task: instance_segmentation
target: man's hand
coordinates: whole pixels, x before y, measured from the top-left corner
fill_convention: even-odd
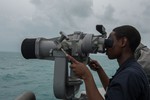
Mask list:
[[[90,68],[94,71],[98,71],[101,66],[100,65],[96,60],[90,60],[89,64],[88,64]]]
[[[89,69],[86,67],[86,65],[78,61],[71,56],[69,55],[67,55],[68,58],[72,63],[70,66],[75,74],[76,74],[76,76],[80,78],[86,80],[84,79],[88,78],[88,73],[90,73]]]

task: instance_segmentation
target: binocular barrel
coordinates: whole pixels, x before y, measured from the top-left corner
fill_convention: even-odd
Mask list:
[[[21,52],[24,58],[29,59],[34,59],[38,58],[39,59],[43,59],[49,57],[50,57],[50,50],[51,50],[57,49],[57,47],[55,43],[53,43],[55,42],[48,39],[42,38],[36,38],[28,39],[29,38],[25,39],[24,40],[22,43],[21,48]]]
[[[67,51],[69,51],[69,55],[70,54],[73,56],[83,55],[86,54],[88,55],[90,53],[104,53],[106,49],[107,48],[111,48],[113,44],[113,40],[100,37],[101,36],[95,36],[92,34],[87,34],[82,37],[82,34],[72,34],[74,35],[70,35],[67,40],[62,40],[61,42],[59,41],[60,37],[54,39],[36,38],[28,38],[23,40],[21,47],[21,51],[24,58],[29,59],[47,59],[54,60],[55,55],[53,55],[53,51],[61,51],[61,47],[62,48]]]

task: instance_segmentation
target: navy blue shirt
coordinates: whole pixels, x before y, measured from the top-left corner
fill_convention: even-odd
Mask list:
[[[105,99],[106,100],[150,100],[149,93],[149,84],[145,73],[142,68],[140,64],[138,64],[134,58],[130,58],[124,62],[119,68],[115,74],[110,81],[109,85],[106,92]]]

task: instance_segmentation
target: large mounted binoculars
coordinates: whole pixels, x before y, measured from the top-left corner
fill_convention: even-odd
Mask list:
[[[21,51],[24,58],[29,59],[38,59],[53,60],[55,61],[54,70],[54,81],[53,86],[55,97],[59,99],[74,100],[75,96],[79,89],[81,84],[82,84],[82,80],[81,80],[75,76],[72,70],[68,71],[68,60],[66,57],[65,53],[66,53],[72,56],[79,61],[84,63],[88,63],[89,59],[89,54],[92,53],[105,53],[106,49],[112,47],[113,43],[113,42],[111,39],[107,38],[107,34],[103,25],[97,25],[96,28],[97,31],[101,33],[100,35],[89,34],[81,32],[75,32],[72,34],[67,35],[63,32],[60,32],[61,37],[49,38],[51,39],[42,38],[38,38],[24,39],[21,46]]]

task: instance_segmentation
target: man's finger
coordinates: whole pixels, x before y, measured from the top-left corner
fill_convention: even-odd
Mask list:
[[[73,63],[77,63],[78,61],[71,56],[69,55],[67,55],[67,58]]]
[[[97,67],[96,64],[92,64],[92,65],[95,69]]]

